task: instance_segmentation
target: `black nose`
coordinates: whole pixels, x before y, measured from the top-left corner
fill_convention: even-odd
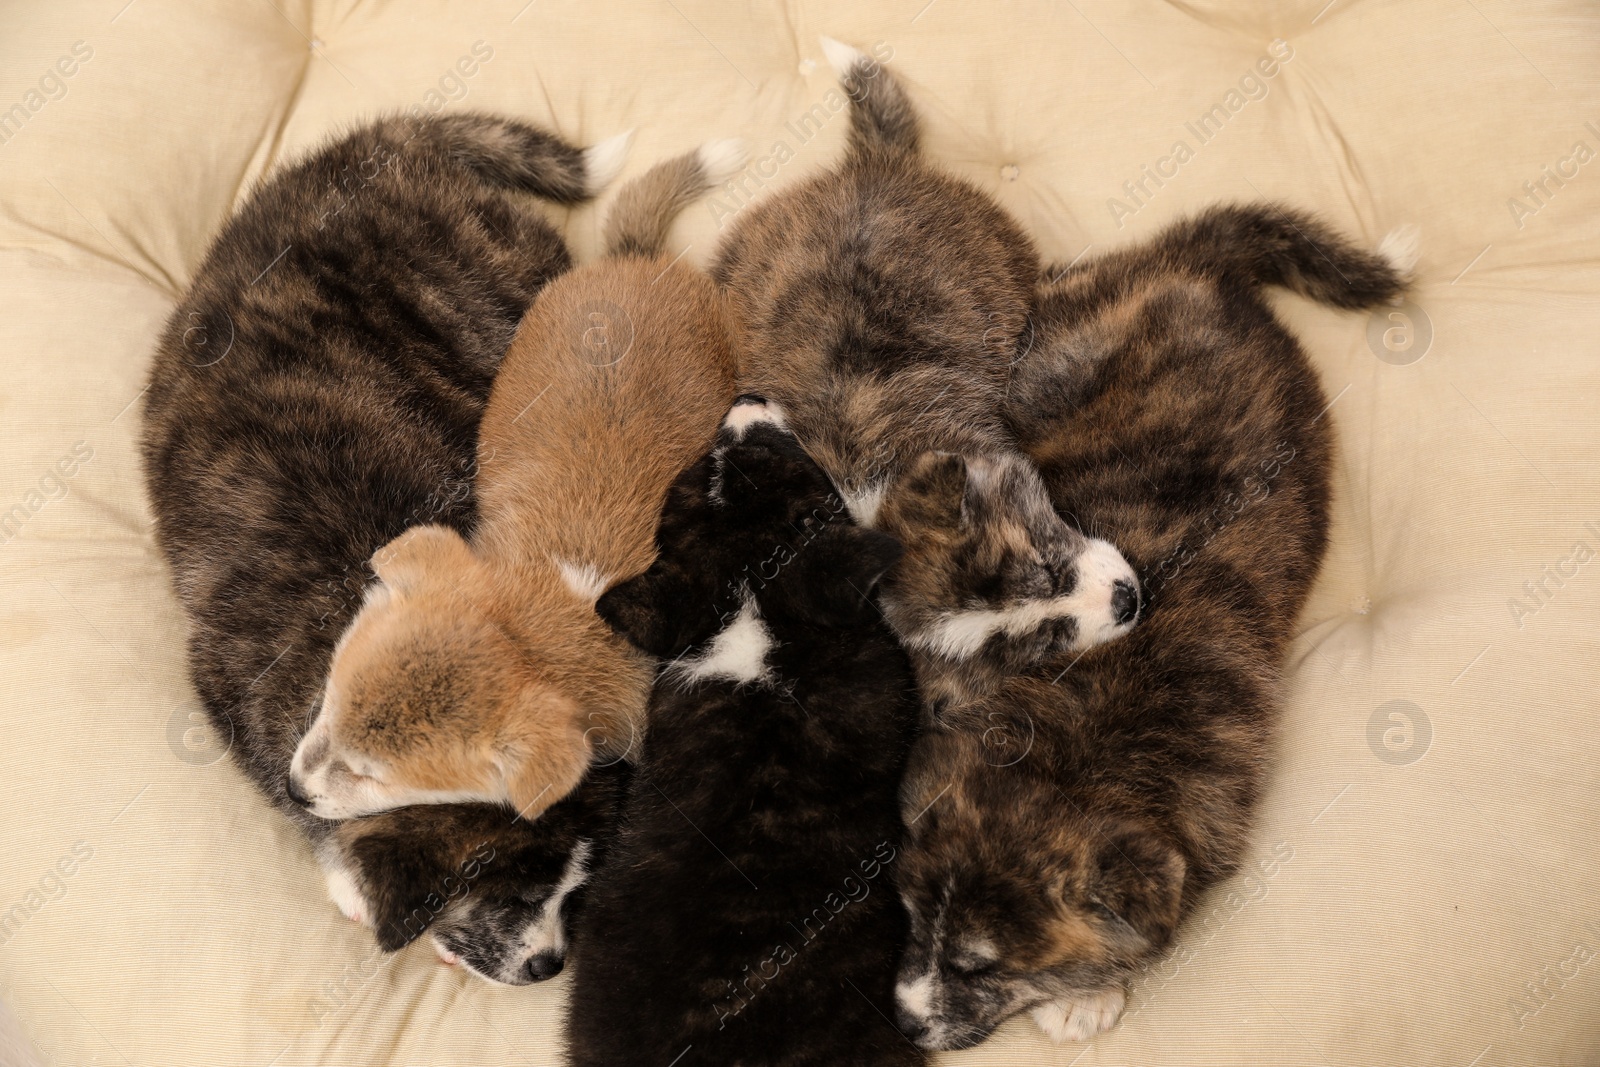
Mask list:
[[[1125,580],[1119,580],[1114,583],[1111,601],[1111,609],[1115,622],[1120,625],[1132,622],[1139,613],[1140,599],[1137,589],[1133,583]]]
[[[916,1041],[924,1036],[928,1031],[928,1026],[921,1020],[902,1009],[897,1008],[895,1015],[895,1023],[898,1029],[909,1039]]]
[[[564,964],[564,956],[554,953],[541,953],[531,958],[525,966],[525,970],[530,980],[534,982],[544,981],[554,977],[563,971]]]
[[[286,792],[288,796],[293,802],[302,807],[309,807],[311,803],[311,799],[300,790],[293,779],[292,775],[287,777]]]

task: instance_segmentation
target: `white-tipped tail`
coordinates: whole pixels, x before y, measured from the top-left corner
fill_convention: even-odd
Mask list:
[[[858,64],[866,62],[868,58],[864,52],[828,36],[820,36],[820,42],[826,58],[840,75],[846,74]]]
[[[634,131],[630,130],[597,143],[584,150],[585,182],[586,191],[592,196],[597,194],[616,179],[625,165]]]
[[[1387,261],[1399,274],[1408,279],[1412,276],[1420,255],[1420,227],[1414,224],[1405,224],[1390,231],[1383,239],[1378,248],[1378,255]]]
[[[737,137],[706,142],[697,149],[698,162],[708,186],[718,186],[730,179],[744,167],[747,159],[746,143]]]

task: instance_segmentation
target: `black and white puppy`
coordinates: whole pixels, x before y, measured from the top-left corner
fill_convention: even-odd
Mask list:
[[[918,714],[910,666],[869,595],[902,551],[892,536],[855,526],[828,479],[788,432],[776,406],[756,400],[735,404],[712,452],[682,473],[668,495],[657,536],[658,559],[648,570],[602,595],[596,611],[637,647],[668,660],[652,691],[648,731],[614,849],[594,877],[577,936],[586,944],[575,973],[566,1032],[575,1066],[923,1064],[926,1058],[891,1025],[893,968],[906,934],[906,919],[888,877],[901,841],[895,794]]]

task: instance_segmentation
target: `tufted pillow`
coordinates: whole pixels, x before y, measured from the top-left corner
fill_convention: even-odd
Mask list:
[[[188,1065],[557,1063],[563,980],[535,988],[495,989],[438,965],[426,943],[386,958],[327,902],[309,850],[224,758],[227,739],[208,735],[184,671],[184,622],[153,544],[135,449],[142,384],[156,335],[219,225],[259,176],[331,132],[382,109],[496,108],[588,142],[638,127],[630,173],[712,136],[746,136],[755,150],[745,175],[679,221],[673,243],[701,264],[742,206],[836,158],[845,122],[817,34],[888,48],[925,116],[931,155],[995,193],[1057,260],[1105,251],[1215,200],[1275,197],[1314,210],[1369,243],[1403,221],[1422,226],[1421,282],[1407,306],[1363,317],[1278,299],[1323,375],[1339,440],[1333,548],[1292,657],[1281,742],[1247,871],[1211,894],[1167,961],[1139,981],[1122,1024],[1089,1045],[1053,1047],[1023,1019],[947,1063],[976,1065],[1591,1064],[1600,1061],[1600,759],[1600,467],[1600,12],[1579,0],[1182,0],[1008,0],[498,1],[55,0],[10,6],[0,47],[0,719],[0,993],[43,1062]],[[596,254],[601,204],[552,214],[582,260]]]

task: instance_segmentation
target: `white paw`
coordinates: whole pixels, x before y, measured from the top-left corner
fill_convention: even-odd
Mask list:
[[[1126,998],[1122,989],[1112,989],[1098,993],[1065,998],[1040,1005],[1032,1010],[1032,1019],[1054,1042],[1085,1041],[1115,1025],[1124,1010]]]
[[[441,963],[448,966],[454,967],[460,965],[460,958],[446,947],[437,937],[429,938]]]
[[[352,875],[344,867],[336,867],[326,871],[326,881],[329,897],[345,917],[355,922],[366,925],[369,912],[365,899]]]

